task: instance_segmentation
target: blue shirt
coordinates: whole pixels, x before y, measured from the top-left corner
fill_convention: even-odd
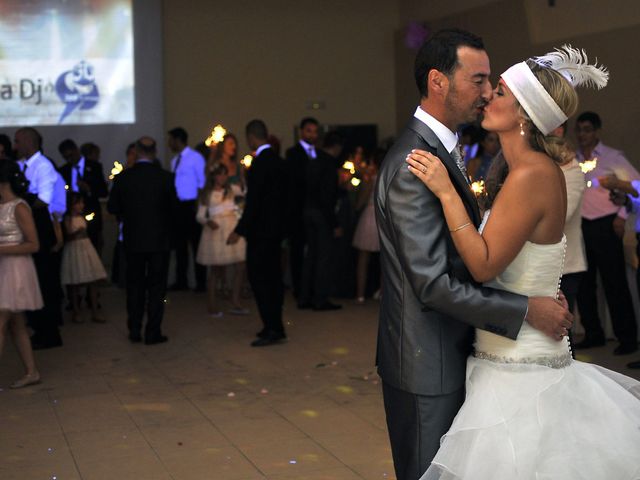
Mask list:
[[[196,200],[198,196],[198,191],[204,187],[205,181],[205,159],[200,153],[187,146],[177,155],[171,160],[171,169],[175,176],[175,186],[178,197],[180,201],[187,201]]]

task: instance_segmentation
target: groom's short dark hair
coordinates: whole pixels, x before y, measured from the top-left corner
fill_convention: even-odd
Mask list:
[[[445,29],[437,32],[422,45],[416,57],[414,68],[415,81],[422,97],[427,97],[427,91],[426,82],[430,70],[434,69],[439,71],[448,76],[453,74],[457,65],[457,49],[462,46],[466,46],[480,50],[484,50],[484,45],[481,38],[467,31],[459,29]]]

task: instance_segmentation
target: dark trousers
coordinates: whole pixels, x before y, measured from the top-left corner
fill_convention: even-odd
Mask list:
[[[612,225],[615,215],[593,220],[582,219],[582,230],[585,243],[588,268],[581,283],[577,296],[577,300],[580,317],[586,333],[586,337],[592,339],[604,339],[604,334],[598,312],[596,279],[599,272],[601,278],[607,303],[611,316],[614,332],[621,344],[637,343],[637,329],[632,301],[627,280],[622,239],[617,236],[613,230]]]
[[[161,335],[161,324],[164,312],[164,302],[167,286],[168,263],[169,257],[168,252],[148,252],[139,253],[126,252],[127,264],[126,269],[127,273],[126,288],[129,335],[136,337],[140,336],[146,305],[147,321],[145,328],[145,339],[153,339]]]
[[[383,382],[383,397],[395,471],[397,480],[417,480],[422,476],[429,466],[440,446],[440,439],[449,429],[464,400],[465,394],[464,386],[454,393],[432,396],[422,396],[398,389]]]
[[[316,306],[320,306],[328,302],[331,278],[331,257],[333,238],[333,230],[320,210],[306,210],[304,219],[307,242],[307,249],[303,264],[301,292],[298,298],[299,302],[304,304],[311,303]]]
[[[299,221],[293,226],[288,238],[289,252],[289,263],[291,274],[291,278],[293,294],[296,299],[300,298],[302,291],[302,279],[304,260],[304,252],[306,244],[305,227],[303,221]]]
[[[40,252],[33,255],[34,262],[44,305],[40,310],[26,312],[27,320],[34,332],[33,337],[33,342],[44,346],[59,345],[62,341],[58,327],[62,322],[62,290],[60,278],[60,255],[47,252]]]
[[[184,287],[188,286],[187,276],[189,260],[189,245],[191,248],[195,269],[196,287],[199,289],[204,289],[206,285],[206,267],[197,263],[195,259],[202,230],[200,224],[196,221],[197,205],[196,199],[189,201],[179,201],[176,214],[175,243],[176,259],[176,276],[175,283]]]
[[[280,239],[267,239],[261,238],[257,239],[247,238],[247,254],[246,258],[248,277],[254,296],[260,316],[266,330],[276,334],[284,334],[284,329],[282,321],[282,314],[284,294],[284,289],[282,280],[281,251]]]
[[[575,273],[566,274],[562,276],[560,288],[565,296],[569,307],[569,311],[573,311],[576,304],[579,289],[582,279],[586,272],[577,272]]]

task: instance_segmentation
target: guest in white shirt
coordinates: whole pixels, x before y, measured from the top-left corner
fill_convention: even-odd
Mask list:
[[[599,178],[613,176],[627,181],[640,179],[640,175],[621,152],[605,145],[600,140],[601,119],[598,114],[593,112],[584,112],[576,118],[576,135],[579,147],[577,153],[578,163],[596,159],[596,167],[585,175],[586,180],[591,182],[591,187],[585,190],[582,208],[582,228],[585,244],[588,266],[587,272],[580,285],[577,300],[581,321],[585,329],[585,339],[573,347],[577,349],[604,345],[606,340],[598,313],[598,308],[596,280],[599,272],[612,321],[614,333],[620,343],[613,353],[617,355],[628,354],[637,350],[637,326],[627,279],[622,239],[627,214],[626,210],[614,204],[609,197],[609,191],[599,184]]]
[[[40,250],[33,255],[44,304],[43,309],[27,312],[28,323],[34,331],[31,341],[34,349],[50,348],[63,345],[58,326],[62,321],[62,305],[59,264],[53,251],[58,245],[57,237],[51,217],[50,208],[56,209],[55,188],[59,176],[51,161],[41,153],[42,136],[36,130],[28,126],[15,131],[14,145],[20,166],[29,182],[29,191],[32,195],[31,205],[40,245]]]
[[[195,259],[202,230],[196,219],[198,195],[205,183],[205,171],[206,161],[200,153],[188,146],[188,134],[182,127],[176,127],[168,132],[168,146],[176,154],[171,161],[171,170],[175,176],[175,186],[179,202],[176,214],[174,247],[176,254],[176,273],[175,282],[169,289],[174,290],[188,290],[188,282],[189,246],[191,246],[191,251],[195,267],[196,287],[196,292],[206,292],[206,268],[198,264]]]
[[[567,208],[564,232],[566,237],[566,251],[561,283],[561,288],[569,305],[569,310],[573,311],[581,279],[587,269],[586,255],[581,226],[581,213],[582,201],[586,185],[584,175],[575,157],[575,152],[567,148],[564,155],[565,161],[560,166],[564,174],[567,192]],[[550,133],[551,135],[563,138],[566,133],[567,122]]]

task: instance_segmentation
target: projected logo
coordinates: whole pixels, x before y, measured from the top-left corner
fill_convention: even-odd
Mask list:
[[[62,123],[64,119],[77,109],[84,110],[89,110],[95,107],[99,100],[99,93],[95,81],[94,68],[90,64],[83,60],[73,67],[73,69],[62,73],[57,79],[55,88],[58,96],[65,105],[65,107],[58,121],[58,125]]]

